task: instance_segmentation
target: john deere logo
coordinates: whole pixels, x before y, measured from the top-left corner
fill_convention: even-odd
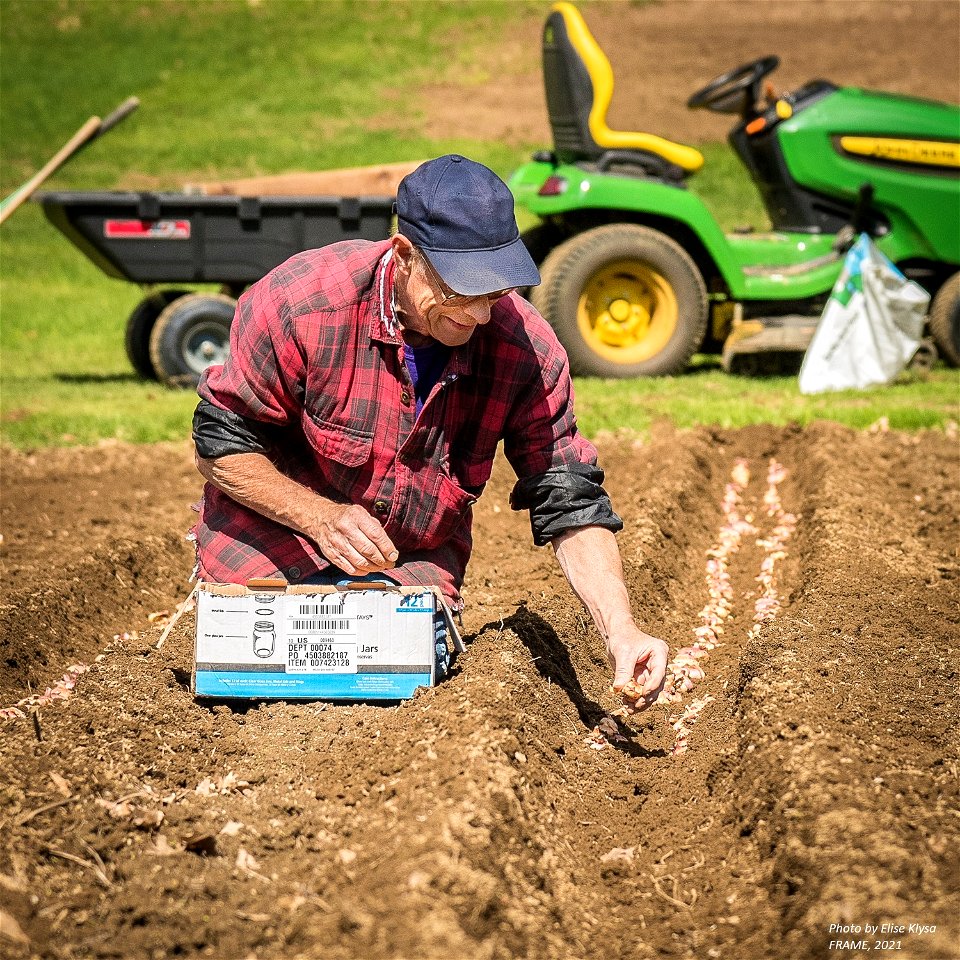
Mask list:
[[[841,146],[846,153],[903,163],[960,168],[960,143],[875,137],[861,137],[845,136],[840,138]]]

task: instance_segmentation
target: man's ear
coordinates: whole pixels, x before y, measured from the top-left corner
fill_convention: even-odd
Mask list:
[[[413,245],[410,240],[397,232],[391,239],[391,244],[394,256],[399,264],[400,264],[409,272],[414,249]]]

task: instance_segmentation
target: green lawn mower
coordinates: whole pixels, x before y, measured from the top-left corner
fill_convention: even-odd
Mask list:
[[[518,204],[541,220],[523,235],[542,272],[542,284],[532,291],[533,302],[557,331],[576,373],[608,377],[672,374],[683,370],[696,351],[721,349],[726,370],[762,371],[773,357],[802,356],[841,268],[845,251],[860,232],[867,232],[905,275],[921,284],[933,296],[923,360],[931,364],[939,354],[952,366],[960,363],[960,108],[948,104],[813,81],[777,96],[765,79],[780,64],[777,56],[764,57],[719,76],[689,98],[688,105],[739,117],[728,139],[759,190],[772,224],[772,232],[724,234],[703,202],[686,188],[687,181],[704,163],[698,150],[651,134],[610,130],[605,120],[614,85],[611,66],[575,6],[564,1],[553,5],[543,33],[543,70],[554,146],[518,169],[509,180]]]

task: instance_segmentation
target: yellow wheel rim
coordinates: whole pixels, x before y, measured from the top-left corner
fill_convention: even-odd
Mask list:
[[[640,363],[654,357],[664,349],[676,330],[679,312],[676,296],[669,281],[649,265],[633,260],[621,260],[607,265],[593,274],[585,284],[579,299],[577,314],[579,332],[591,350],[606,360],[625,365]]]

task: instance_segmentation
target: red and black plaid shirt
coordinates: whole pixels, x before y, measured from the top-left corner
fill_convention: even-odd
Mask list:
[[[471,550],[472,506],[490,475],[499,440],[519,479],[576,463],[596,464],[596,449],[576,431],[567,358],[552,329],[527,302],[514,293],[493,305],[490,323],[478,328],[466,345],[453,349],[445,371],[416,418],[414,395],[392,306],[393,272],[389,242],[348,241],[294,256],[241,296],[232,329],[229,361],[207,370],[198,390],[202,398],[219,407],[266,425],[277,440],[272,455],[280,470],[327,497],[364,506],[382,525],[401,554],[396,567],[385,575],[402,584],[437,584],[456,603]],[[295,583],[329,566],[311,540],[250,510],[207,483],[196,533],[201,576],[212,581],[242,582],[255,577],[283,577]]]

